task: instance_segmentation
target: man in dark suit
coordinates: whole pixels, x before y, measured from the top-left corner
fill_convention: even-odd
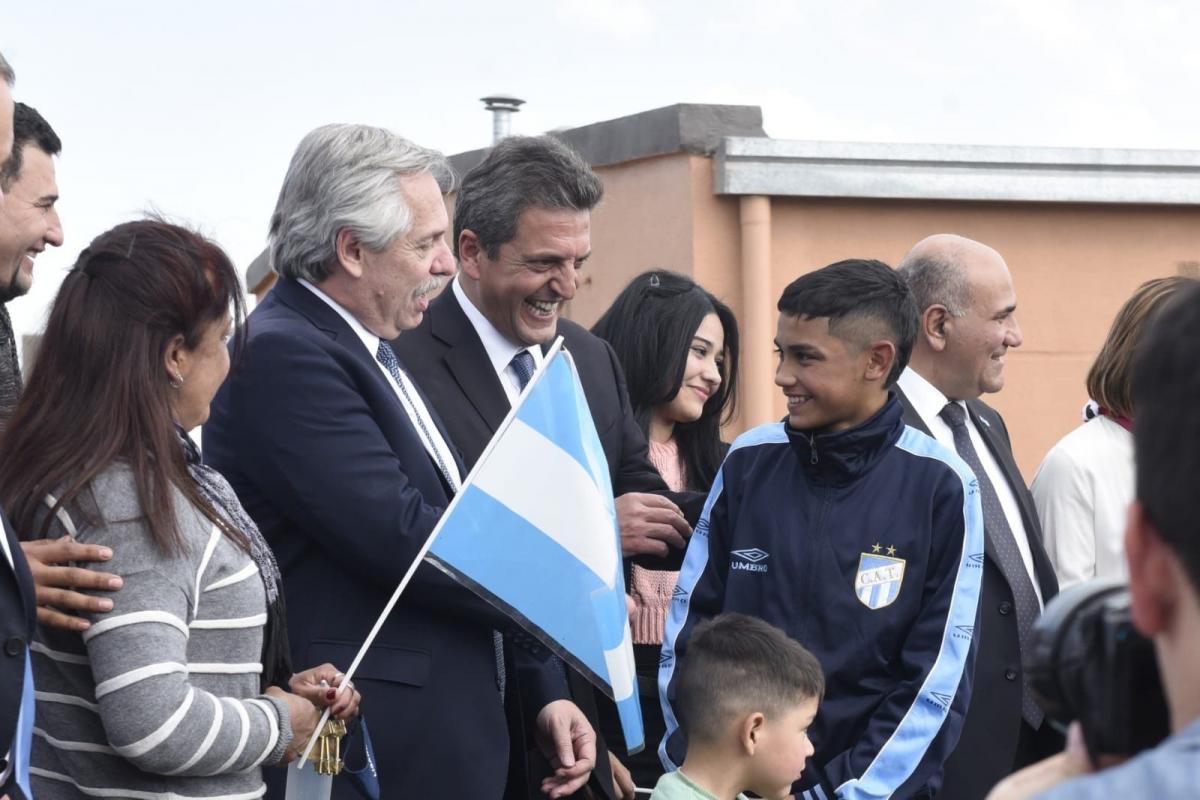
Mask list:
[[[224,473],[272,545],[284,576],[292,651],[297,663],[331,662],[346,668],[466,474],[432,404],[425,401],[387,342],[420,322],[430,297],[456,269],[444,236],[449,225],[439,180],[449,176],[443,157],[380,128],[334,124],[313,131],[302,141],[289,167],[271,223],[271,260],[282,279],[251,316],[240,362],[217,396],[204,431],[204,458]],[[505,784],[509,747],[502,696],[516,680],[497,661],[500,634],[511,624],[490,605],[429,565],[421,565],[354,675],[368,706],[382,797],[500,798]],[[558,769],[546,787],[554,797],[567,795],[586,782],[594,757],[594,734],[549,660],[522,664],[523,691],[535,699],[538,743],[556,755]],[[351,796],[340,778],[335,780],[335,796]]]
[[[698,509],[697,497],[667,496],[667,486],[648,460],[646,440],[633,416],[620,367],[610,346],[578,325],[560,317],[562,305],[574,297],[580,271],[590,252],[590,212],[602,196],[600,180],[579,156],[552,137],[512,137],[495,146],[484,161],[466,175],[456,200],[454,233],[461,272],[450,288],[433,302],[422,324],[393,343],[443,418],[469,469],[475,463],[543,356],[544,349],[560,334],[576,363],[587,400],[608,461],[626,557],[666,555],[670,547],[679,552],[690,529],[676,500]],[[632,787],[619,763],[613,765],[616,788],[606,778],[604,747],[601,742],[594,787],[609,796],[631,796]],[[571,669],[572,696],[594,722],[594,692],[586,680]]]
[[[1021,346],[1022,335],[1015,318],[1016,296],[1006,262],[991,247],[960,237],[941,233],[922,240],[906,255],[898,270],[909,281],[921,311],[921,324],[910,362],[896,385],[909,424],[957,451],[979,478],[985,525],[985,559],[977,635],[978,645],[971,702],[959,744],[947,762],[939,800],[971,800],[984,797],[992,786],[1014,770],[1059,750],[1061,742],[1032,697],[1022,664],[1032,625],[1044,605],[1057,593],[1057,582],[1042,543],[1041,531],[1030,494],[1014,460],[1007,430],[999,414],[978,398],[1003,388],[1003,358],[1008,349]]]

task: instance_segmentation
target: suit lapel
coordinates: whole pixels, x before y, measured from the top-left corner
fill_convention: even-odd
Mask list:
[[[902,405],[903,411],[903,420],[905,424],[927,435],[931,435],[929,430],[926,424],[909,401],[904,393],[897,384],[892,387],[893,391]]]
[[[431,334],[448,346],[443,359],[462,392],[492,432],[498,429],[511,408],[508,398],[479,337],[460,305],[452,289],[448,287],[434,302],[429,310]]]
[[[0,569],[6,570],[14,578],[23,609],[24,614],[31,632],[36,604],[33,579],[19,542],[15,534],[12,530],[6,518],[0,515],[0,523],[4,528],[3,534],[6,538],[12,558],[12,566],[10,570],[7,565],[0,564]],[[4,554],[0,554],[2,560]]]

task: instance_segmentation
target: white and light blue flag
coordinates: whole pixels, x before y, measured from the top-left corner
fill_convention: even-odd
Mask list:
[[[440,522],[426,558],[499,608],[610,696],[616,703],[630,753],[642,749],[644,736],[637,692],[616,514],[607,462],[573,360],[557,341],[482,455]]]

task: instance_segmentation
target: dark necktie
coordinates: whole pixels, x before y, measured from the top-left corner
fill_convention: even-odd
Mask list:
[[[413,411],[413,421],[421,434],[423,441],[443,478],[452,492],[457,485],[444,461],[432,435],[419,411],[421,407],[408,392],[399,362],[392,349],[386,341],[380,340],[376,356],[377,360],[387,369],[395,381],[401,393]]]
[[[405,399],[413,409],[414,421],[443,478],[452,491],[456,485],[432,437],[419,412],[419,408],[406,388],[399,362],[388,342],[381,340],[375,357],[391,374]],[[497,685],[502,699],[505,691],[506,673],[504,661],[502,633],[493,630],[493,639],[496,667]]]
[[[532,354],[527,350],[520,350],[512,359],[510,363],[518,378],[519,383],[522,390],[527,386],[533,375],[536,370],[536,366]]]
[[[985,534],[994,546],[1000,569],[1008,582],[1013,594],[1017,618],[1019,644],[1022,655],[1030,652],[1033,626],[1041,611],[1036,592],[1012,530],[1004,513],[997,494],[970,439],[964,408],[956,402],[949,402],[939,414],[952,431],[955,448],[974,473],[979,483]],[[1029,671],[1023,669],[1022,704],[1022,717],[1035,729],[1041,725],[1044,714],[1031,695]]]

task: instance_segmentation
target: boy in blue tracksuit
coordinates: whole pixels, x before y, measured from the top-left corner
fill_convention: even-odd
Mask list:
[[[842,261],[801,277],[786,288],[778,304],[776,383],[787,397],[788,419],[748,431],[735,441],[716,480],[688,548],[666,629],[658,684],[668,730],[659,752],[668,771],[678,765],[685,748],[672,707],[674,672],[695,623],[728,610],[758,616],[786,631],[816,655],[827,675],[826,695],[810,734],[816,751],[794,793],[812,800],[931,797],[939,789],[942,766],[957,741],[969,699],[984,545],[978,488],[971,470],[953,453],[902,422],[902,406],[889,390],[907,363],[918,324],[917,306],[902,278],[880,261]]]

